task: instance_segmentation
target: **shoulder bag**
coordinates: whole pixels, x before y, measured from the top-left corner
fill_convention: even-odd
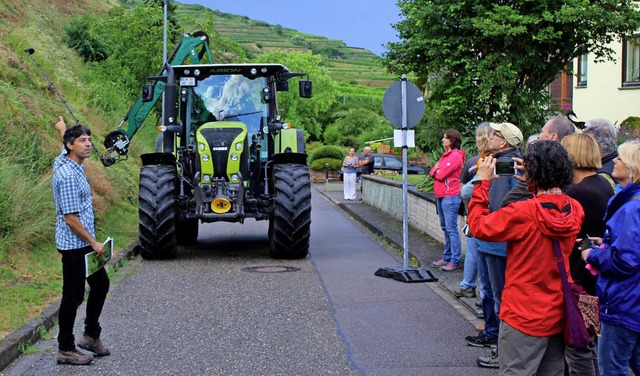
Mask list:
[[[599,333],[599,305],[598,298],[587,294],[581,286],[569,282],[566,272],[564,261],[558,240],[552,239],[554,251],[563,287],[564,297],[565,315],[563,321],[563,332],[565,345],[574,349],[584,349],[588,347],[590,339],[590,334],[595,334]]]

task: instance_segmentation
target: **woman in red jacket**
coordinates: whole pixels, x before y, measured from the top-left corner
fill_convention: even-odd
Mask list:
[[[507,265],[500,312],[499,349],[499,366],[501,375],[521,375],[528,374],[563,375],[564,365],[564,343],[562,333],[562,322],[564,315],[564,296],[559,272],[552,245],[552,239],[558,239],[563,253],[567,275],[569,274],[568,259],[584,218],[584,211],[579,203],[565,194],[559,189],[572,182],[572,164],[565,149],[556,141],[537,141],[528,148],[524,157],[524,166],[529,185],[535,196],[528,200],[513,203],[490,214],[488,191],[491,180],[497,177],[494,173],[495,161],[492,157],[486,157],[480,163],[477,174],[480,180],[474,189],[469,208],[468,222],[471,233],[478,239],[495,242],[507,242]]]
[[[439,267],[446,272],[460,269],[462,252],[461,243],[458,227],[458,210],[461,204],[460,189],[460,177],[466,152],[460,149],[461,143],[461,135],[458,131],[450,129],[445,132],[442,141],[445,151],[442,157],[431,169],[429,175],[435,179],[434,192],[436,199],[436,206],[444,236],[444,244],[443,257],[431,264],[435,267]]]

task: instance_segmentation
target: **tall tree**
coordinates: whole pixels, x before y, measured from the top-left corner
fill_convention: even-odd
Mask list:
[[[393,27],[399,32],[399,42],[388,43],[388,51],[383,57],[383,64],[393,73],[414,72],[419,79],[419,84],[427,88],[429,119],[442,127],[470,128],[482,120],[510,121],[525,129],[540,128],[549,102],[547,87],[561,71],[571,72],[571,59],[586,53],[591,54],[601,60],[611,59],[613,52],[607,43],[626,34],[637,32],[640,28],[640,14],[635,0],[498,0],[398,0],[403,19]]]
[[[164,8],[165,1],[166,1],[167,5],[168,36],[168,40],[175,43],[179,40],[181,35],[179,23],[177,19],[176,14],[177,6],[173,0],[143,0],[145,5],[151,7],[157,7]]]

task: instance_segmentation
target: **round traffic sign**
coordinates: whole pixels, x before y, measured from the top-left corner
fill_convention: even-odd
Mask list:
[[[385,92],[383,99],[383,110],[386,117],[394,126],[401,129],[403,125],[403,80],[392,84]],[[406,93],[405,97],[406,103],[406,128],[413,128],[420,121],[424,114],[425,110],[425,106],[424,99],[421,92],[417,86],[410,82],[404,81]]]

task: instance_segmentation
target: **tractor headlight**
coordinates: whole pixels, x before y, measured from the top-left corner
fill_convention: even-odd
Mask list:
[[[237,142],[235,145],[236,150],[238,151],[242,150],[243,146],[244,145],[240,142]]]
[[[203,176],[203,181],[208,183],[209,182],[211,181],[211,176],[206,174],[204,175]]]
[[[231,156],[231,160],[233,161],[237,161],[238,159],[238,155],[234,153]]]
[[[200,151],[204,151],[205,149],[205,144],[203,143],[199,143],[198,147]]]
[[[231,177],[231,180],[234,182],[238,182],[239,180],[239,178],[237,174],[233,174]]]
[[[202,155],[202,159],[204,162],[208,162],[209,160],[209,156],[208,154],[204,154]]]

